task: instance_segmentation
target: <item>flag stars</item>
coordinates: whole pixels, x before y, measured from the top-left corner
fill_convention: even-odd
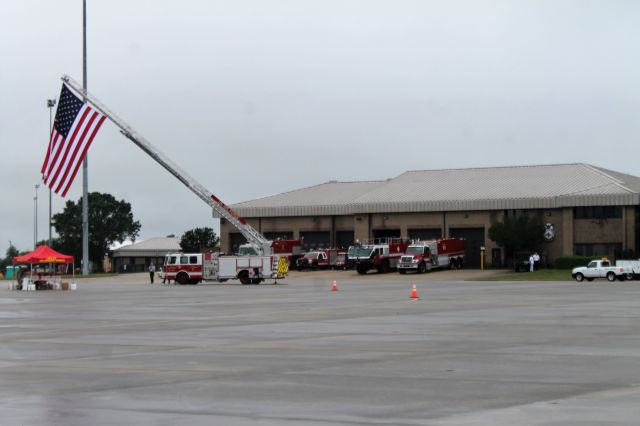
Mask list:
[[[56,129],[63,137],[67,137],[68,132],[71,127],[76,116],[77,116],[83,105],[83,101],[76,96],[64,85],[61,92],[59,105],[56,113],[55,124]]]

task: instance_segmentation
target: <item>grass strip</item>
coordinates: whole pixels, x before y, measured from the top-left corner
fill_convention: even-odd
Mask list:
[[[475,278],[473,281],[572,281],[571,270],[565,269],[543,269],[532,272],[502,272],[492,276]]]

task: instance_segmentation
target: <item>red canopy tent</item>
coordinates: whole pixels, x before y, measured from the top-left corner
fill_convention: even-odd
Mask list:
[[[15,256],[13,259],[13,264],[29,264],[31,267],[29,282],[35,283],[36,288],[41,288],[50,281],[53,277],[57,277],[64,272],[60,271],[56,272],[55,269],[45,270],[37,270],[34,277],[34,264],[71,264],[73,277],[75,282],[75,266],[73,256],[62,254],[52,249],[45,245],[41,245],[31,252],[21,256]],[[19,285],[22,285],[21,280],[21,275],[16,277]]]
[[[21,256],[17,256],[13,258],[13,264],[20,263],[34,264],[35,263],[58,263],[73,264],[74,260],[73,256],[61,254],[45,245],[41,245],[31,252]]]

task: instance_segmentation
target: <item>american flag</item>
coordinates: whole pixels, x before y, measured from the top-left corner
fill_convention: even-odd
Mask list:
[[[43,180],[46,186],[52,189],[55,193],[65,197],[85,157],[90,145],[106,117],[93,109],[85,102],[74,94],[67,86],[63,84],[47,151],[41,171]]]

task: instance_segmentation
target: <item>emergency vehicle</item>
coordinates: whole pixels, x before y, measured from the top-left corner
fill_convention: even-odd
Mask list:
[[[80,95],[97,110],[119,127],[122,134],[130,140],[151,157],[212,208],[214,216],[225,220],[235,227],[255,249],[255,255],[243,255],[221,256],[211,254],[209,261],[207,255],[202,259],[197,257],[198,261],[190,264],[192,254],[186,256],[189,262],[186,266],[173,264],[170,269],[174,266],[181,268],[175,272],[176,280],[180,272],[186,273],[186,283],[192,282],[196,283],[204,279],[214,279],[221,281],[228,279],[239,279],[244,285],[253,282],[259,283],[266,278],[279,279],[284,278],[288,272],[288,265],[286,259],[274,253],[273,242],[249,225],[246,221],[155,147],[93,96],[85,90],[73,79],[66,75],[61,78],[65,85]],[[203,265],[201,274],[196,271],[196,263]],[[187,272],[192,266],[195,271]],[[184,255],[180,254],[180,262]]]
[[[409,271],[414,271],[418,273],[423,273],[432,269],[447,267],[454,269],[462,268],[465,252],[464,239],[455,238],[441,239],[425,241],[417,241],[408,246],[406,252],[401,258],[398,267],[399,273],[403,274]]]
[[[227,256],[212,252],[203,253],[173,253],[167,254],[160,274],[161,278],[181,284],[198,284],[202,280],[224,282],[230,279],[237,279],[243,284],[258,284],[266,278],[278,279],[283,277],[277,270],[284,268],[285,258],[277,256]]]
[[[410,241],[406,238],[400,238],[390,237],[388,238],[380,238],[367,241],[349,247],[347,254],[347,267],[353,267],[357,270],[358,274],[365,274],[370,270],[377,270],[378,273],[387,273],[394,269],[396,269],[401,257],[405,253]]]
[[[297,269],[301,271],[307,269],[315,270],[318,269],[338,268],[339,254],[338,249],[323,249],[309,252],[297,260],[295,265]]]

